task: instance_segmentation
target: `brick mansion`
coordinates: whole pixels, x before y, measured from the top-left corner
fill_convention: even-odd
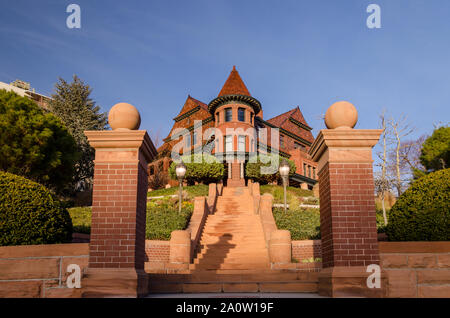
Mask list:
[[[212,154],[226,154],[226,176],[223,181],[229,186],[245,186],[245,165],[251,153],[260,152],[261,148],[268,152],[278,149],[279,155],[295,162],[296,168],[295,174],[291,175],[289,182],[291,186],[296,186],[305,189],[312,189],[317,182],[317,165],[307,153],[314,140],[311,130],[298,106],[284,113],[269,119],[264,119],[262,105],[256,98],[251,95],[235,67],[234,66],[229,76],[216,98],[207,104],[194,98],[189,95],[179,113],[173,118],[174,124],[168,136],[163,139],[164,143],[158,148],[158,157],[149,164],[149,179],[156,174],[168,175],[168,170],[172,160],[170,156],[172,149],[183,137],[184,149],[184,156],[188,150],[193,154],[200,149],[205,149],[212,146]],[[212,128],[219,129],[220,133],[208,140],[203,140],[204,130]],[[243,134],[227,135],[227,129],[231,128],[235,131],[254,131],[255,135]],[[271,129],[279,129],[278,142],[271,140]],[[186,130],[185,135],[173,139],[174,131],[181,128]],[[266,137],[262,138],[260,133],[263,129],[266,133]],[[170,179],[169,185],[174,185],[178,183]],[[233,160],[229,160],[229,153],[234,154]],[[201,121],[201,126],[197,125]]]

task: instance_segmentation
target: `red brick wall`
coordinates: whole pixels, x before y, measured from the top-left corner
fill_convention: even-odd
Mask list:
[[[142,246],[142,255],[136,255],[135,251],[141,250],[134,247],[141,241],[144,245],[145,231],[145,204],[141,202],[136,214],[136,208],[139,201],[146,202],[146,199],[142,200],[142,196],[146,196],[148,184],[146,169],[142,167],[140,163],[99,163],[95,164],[93,195],[92,220],[90,247],[90,268],[143,268],[144,258],[144,246]],[[137,193],[137,183],[139,179],[141,183],[139,193]]]
[[[374,197],[373,169],[371,163],[327,163],[319,173],[320,193],[320,214],[323,257],[323,267],[342,266],[366,266],[370,264],[379,264],[379,259]]]
[[[137,200],[136,223],[136,232],[134,254],[135,252],[135,261],[136,265],[135,268],[140,269],[144,269],[145,257],[145,245],[146,219],[148,183],[148,175],[146,167],[139,163],[138,168],[138,179]],[[130,238],[134,237],[131,234],[129,237]]]
[[[162,262],[166,263],[169,262],[169,256],[170,248],[169,241],[147,240],[146,239],[145,246],[145,261],[148,262]]]
[[[293,160],[296,166],[296,173],[308,177],[308,172],[307,170],[305,174],[304,167],[304,163],[308,164],[307,165],[312,167],[311,170],[311,179],[318,179],[318,174],[317,163],[312,161],[309,157],[307,153],[299,149],[293,149],[287,152],[292,156],[288,159]],[[313,168],[315,168],[315,178],[313,172]]]
[[[69,289],[66,285],[66,280],[69,274],[66,272],[68,264],[76,264],[80,266],[82,272],[87,266],[88,262],[89,244],[84,243],[80,244],[62,244],[40,245],[18,246],[8,246],[0,247],[0,297],[4,298],[9,297],[78,297],[77,292],[81,289]]]
[[[297,260],[300,261],[307,259],[311,259],[322,258],[321,244],[321,240],[301,240],[297,241],[292,241],[292,257]]]

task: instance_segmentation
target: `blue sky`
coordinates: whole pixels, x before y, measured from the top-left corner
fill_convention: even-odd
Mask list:
[[[158,132],[165,138],[188,94],[206,103],[217,96],[234,64],[237,68],[252,95],[261,101],[266,120],[299,105],[315,136],[324,125],[320,117],[333,102],[347,100],[353,103],[359,111],[358,129],[379,128],[379,113],[384,107],[395,119],[406,113],[411,125],[417,129],[412,138],[431,133],[435,122],[448,122],[450,94],[450,0],[408,0],[386,1],[377,0],[265,1],[226,0],[152,1],[62,1],[0,0],[0,81],[9,82],[17,78],[30,82],[38,92],[50,95],[59,76],[69,81],[74,73],[92,86],[94,100],[107,112],[116,102],[129,102],[139,109],[142,119],[141,129],[147,129],[151,135]],[[67,29],[66,24],[66,8],[71,2],[81,6],[81,29]],[[371,2],[381,6],[381,29],[368,29],[366,8]]]

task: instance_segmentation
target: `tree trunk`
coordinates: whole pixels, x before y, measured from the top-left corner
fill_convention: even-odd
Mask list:
[[[384,225],[386,226],[388,223],[386,211],[385,204],[385,195],[383,191],[381,199],[383,213]]]

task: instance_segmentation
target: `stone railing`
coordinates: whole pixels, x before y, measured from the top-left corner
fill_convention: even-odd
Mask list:
[[[196,252],[208,214],[212,214],[216,210],[217,198],[222,192],[222,185],[218,185],[214,183],[209,185],[209,190],[208,197],[195,197],[194,202],[194,210],[187,229],[182,231],[172,231],[169,250],[169,263],[164,267],[171,270],[189,270],[189,264],[192,262]]]
[[[260,214],[260,199],[261,201],[260,188],[259,183],[253,183],[250,179],[248,182],[248,186],[249,192],[253,199],[253,212],[256,214]]]
[[[267,193],[259,197],[259,214],[262,225],[267,248],[268,248],[270,260],[272,264],[284,264],[291,263],[292,259],[292,252],[290,231],[284,230],[278,230],[272,211],[273,196]],[[255,188],[256,188],[259,195],[259,185],[252,190],[255,195]]]

